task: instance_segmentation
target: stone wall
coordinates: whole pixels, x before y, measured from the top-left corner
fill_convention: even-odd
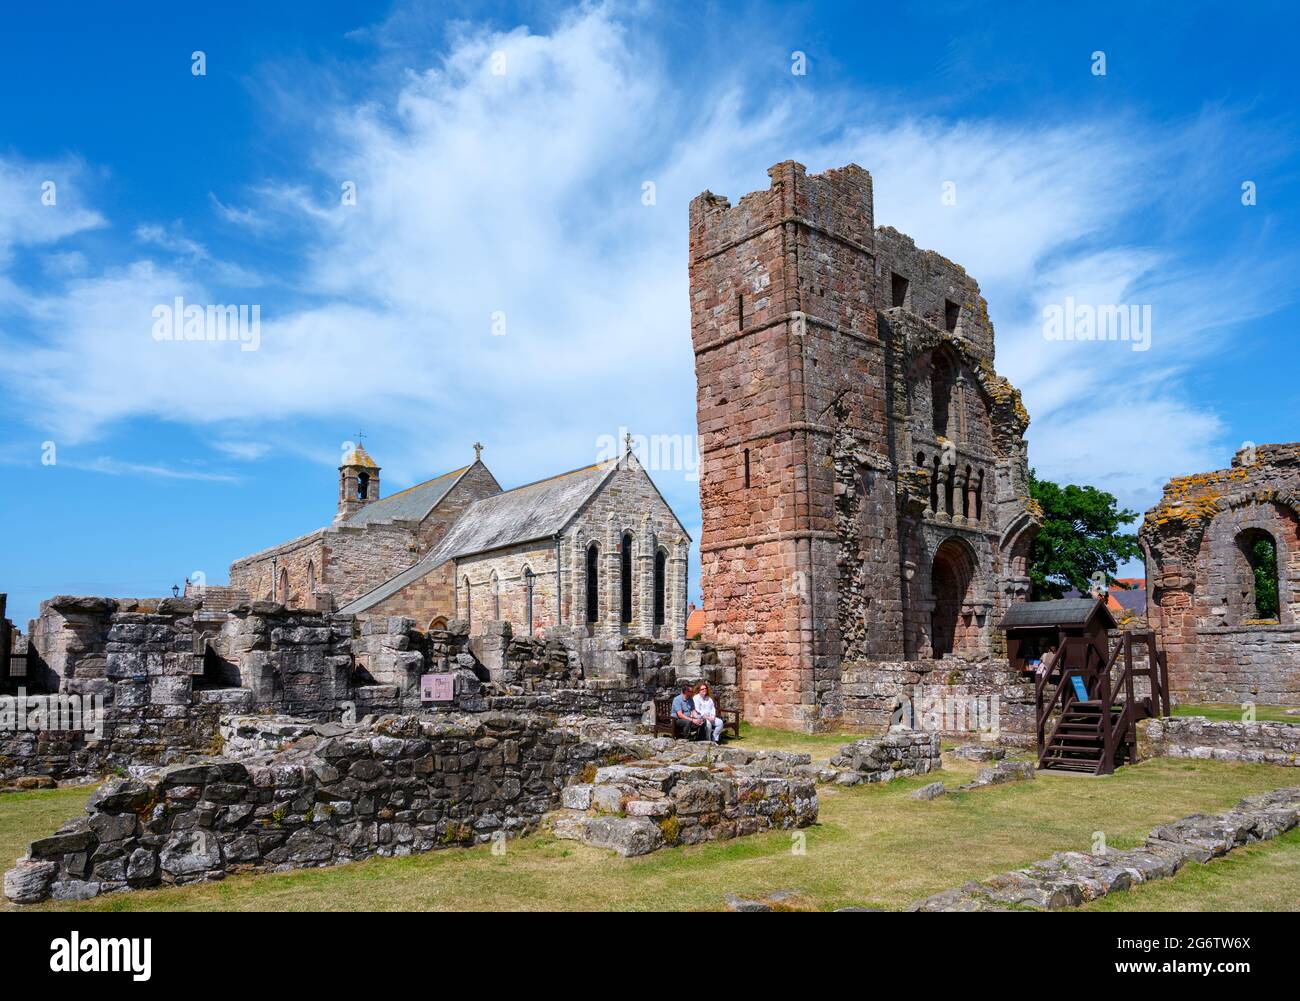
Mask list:
[[[1257,722],[1212,722],[1204,717],[1172,717],[1145,721],[1138,726],[1144,755],[1246,762],[1296,767],[1300,765],[1300,724]]]
[[[327,589],[321,576],[326,560],[325,530],[322,529],[231,563],[228,587],[259,600],[275,600],[300,607],[310,603],[317,589]]]
[[[864,729],[880,729],[898,722],[955,736],[989,732],[995,727],[997,737],[1013,744],[1036,731],[1034,684],[1003,659],[974,663],[953,657],[940,660],[845,663],[842,670],[843,720],[846,726]]]
[[[1168,656],[1171,690],[1183,701],[1300,705],[1300,443],[1247,447],[1236,454],[1229,469],[1177,478],[1166,485],[1160,504],[1147,512],[1139,536],[1147,557],[1148,618]],[[1276,554],[1277,616],[1262,618],[1255,600],[1255,576],[1248,554],[1252,539],[1270,539]]]
[[[5,894],[16,903],[88,898],[104,893],[222,878],[231,873],[323,866],[379,855],[398,856],[527,833],[561,803],[562,790],[573,778],[591,773],[597,785],[616,790],[636,786],[638,802],[669,799],[674,810],[655,814],[665,826],[650,821],[661,845],[730,837],[773,827],[803,826],[816,820],[817,802],[811,779],[769,773],[763,761],[691,764],[654,760],[655,753],[679,753],[687,745],[641,737],[601,721],[489,714],[435,719],[409,716],[384,717],[366,725],[311,727],[283,719],[230,721],[231,746],[254,752],[244,759],[215,758],[160,769],[142,777],[109,780],[91,797],[86,816],[68,822],[55,835],[32,842],[27,857],[4,877]],[[643,767],[613,773],[599,766],[648,758]]]
[[[597,495],[582,509],[566,529],[561,548],[563,623],[578,627],[585,623],[587,605],[586,552],[591,543],[598,547],[598,617],[589,629],[594,633],[648,637],[671,640],[684,638],[687,598],[687,534],[636,457],[625,457]],[[632,534],[632,622],[621,623],[621,550],[624,533]],[[655,554],[662,552],[665,562],[664,623],[654,623]]]

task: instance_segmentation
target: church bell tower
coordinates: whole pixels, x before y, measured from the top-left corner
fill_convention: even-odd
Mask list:
[[[359,442],[344,454],[339,470],[339,490],[337,511],[334,521],[335,526],[342,523],[367,504],[380,498],[380,469]]]

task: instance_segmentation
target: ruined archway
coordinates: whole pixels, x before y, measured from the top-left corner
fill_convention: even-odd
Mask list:
[[[977,639],[976,631],[965,613],[972,601],[977,560],[969,545],[956,538],[949,538],[936,550],[931,571],[932,590],[934,602],[931,632],[933,656],[937,659],[952,654],[960,655],[969,651]]]

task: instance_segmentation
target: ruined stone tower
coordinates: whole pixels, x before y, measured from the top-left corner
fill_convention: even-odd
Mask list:
[[[871,176],[855,165],[809,177],[802,165],[787,161],[770,168],[771,188],[744,196],[736,206],[706,191],[690,205],[690,286],[701,458],[702,560],[705,636],[740,648],[746,716],[756,722],[810,730],[832,725],[843,715],[842,680],[846,664],[994,655],[998,612],[1027,593],[1026,557],[1038,524],[1028,497],[1023,434],[1028,421],[1017,391],[993,371],[993,331],[978,286],[957,266],[891,229],[874,227]]]

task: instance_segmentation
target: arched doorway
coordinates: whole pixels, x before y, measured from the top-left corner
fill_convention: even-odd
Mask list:
[[[933,656],[937,659],[950,654],[961,654],[969,648],[974,638],[972,629],[963,622],[962,609],[971,601],[976,565],[975,558],[968,545],[956,538],[949,538],[935,552],[931,575],[932,589],[934,601],[931,634]]]

